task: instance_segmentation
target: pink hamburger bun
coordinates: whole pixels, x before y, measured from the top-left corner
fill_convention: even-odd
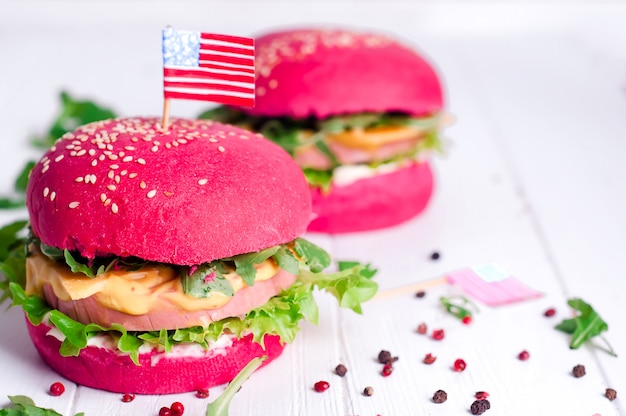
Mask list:
[[[302,118],[313,116],[319,118],[350,113],[398,111],[414,115],[433,114],[443,109],[443,95],[439,77],[429,62],[414,50],[387,36],[343,30],[314,30],[301,29],[267,34],[256,39],[256,56],[257,74],[256,83],[257,97],[255,107],[246,111],[254,115]]]
[[[257,61],[257,96],[255,108],[243,111],[253,116],[301,119],[312,117],[317,119],[361,113],[400,113],[415,117],[428,117],[441,112],[444,107],[444,98],[439,76],[429,61],[412,48],[384,35],[343,30],[304,29],[270,33],[256,39]],[[434,181],[428,158],[421,155],[417,160],[407,160],[397,171],[381,173],[347,184],[332,184],[330,191],[325,193],[315,186],[311,187],[314,218],[307,230],[328,233],[343,233],[372,230],[398,225],[420,214],[426,207],[433,193]]]
[[[32,171],[27,190],[27,203],[33,232],[46,244],[62,249],[78,250],[84,257],[91,258],[97,255],[135,256],[147,260],[183,265],[192,265],[289,242],[304,232],[309,221],[310,202],[302,174],[282,149],[261,137],[236,127],[210,121],[172,120],[168,132],[160,132],[157,127],[158,119],[134,118],[91,123],[66,136],[48,151]]]
[[[27,202],[33,234],[48,246],[76,251],[89,259],[99,256],[129,256],[177,266],[197,265],[290,242],[305,231],[311,216],[311,203],[308,187],[300,169],[283,149],[256,134],[217,122],[174,119],[167,131],[160,131],[156,117],[109,120],[88,124],[58,140],[33,169],[27,189]],[[28,321],[29,333],[40,356],[55,370],[68,379],[87,386],[122,393],[164,394],[205,389],[230,381],[252,358],[267,356],[266,365],[283,351],[283,342],[278,335],[261,335],[264,345],[254,341],[251,334],[238,338],[231,334],[221,335],[222,343],[203,350],[199,344],[174,346],[174,354],[164,354],[155,347],[139,349],[139,367],[111,341],[89,344],[76,356],[62,356],[59,352],[61,333],[45,321],[37,326]],[[188,313],[175,310],[159,310],[149,317],[108,310],[91,297],[77,300],[59,300],[49,286],[42,287],[48,304],[61,309],[69,317],[84,324],[97,323],[104,326],[124,323],[128,330],[145,331],[185,328],[230,317],[241,317],[291,285],[297,277],[280,269],[274,277],[238,291],[221,309]],[[195,349],[193,354],[186,354],[189,348]]]

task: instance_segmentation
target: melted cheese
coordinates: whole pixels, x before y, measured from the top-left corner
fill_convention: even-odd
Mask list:
[[[373,151],[385,145],[392,143],[418,139],[421,135],[421,131],[415,128],[404,126],[383,126],[364,129],[354,129],[340,133],[327,135],[328,140],[342,145],[347,147],[366,150]]]
[[[141,315],[160,308],[164,301],[186,311],[215,309],[220,308],[232,298],[216,291],[206,298],[197,298],[184,293],[181,282],[175,270],[165,265],[148,265],[132,272],[120,270],[110,271],[91,279],[83,274],[71,272],[65,265],[59,264],[37,252],[27,258],[26,265],[27,280],[26,293],[43,296],[44,286],[49,285],[57,298],[63,301],[79,300],[93,296],[99,304],[107,308],[133,315]],[[278,266],[270,259],[256,266],[256,281],[268,280],[278,273]],[[235,273],[229,273],[224,276],[231,284],[236,292],[247,286],[241,277]]]

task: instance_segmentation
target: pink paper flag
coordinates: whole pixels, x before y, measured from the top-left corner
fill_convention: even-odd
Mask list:
[[[163,32],[164,98],[168,98],[211,101],[231,105],[253,107],[255,100],[255,50],[253,38],[188,31],[180,31],[167,27]]]
[[[516,278],[511,276],[494,264],[487,264],[478,266],[465,268],[448,274],[446,278],[449,283],[456,284],[460,286],[469,296],[485,304],[492,306],[502,305],[535,298],[542,297],[541,293],[527,286]]]

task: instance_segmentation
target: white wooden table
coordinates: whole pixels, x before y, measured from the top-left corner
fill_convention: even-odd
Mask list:
[[[243,1],[230,2],[172,1],[0,1],[0,121],[3,149],[0,153],[0,193],[6,194],[24,161],[39,155],[28,143],[28,136],[43,132],[57,113],[59,89],[112,106],[121,115],[158,115],[162,105],[160,30],[167,24],[184,29],[248,35],[278,27],[325,22],[388,31],[420,47],[436,63],[445,81],[449,111],[457,120],[445,133],[451,142],[448,157],[436,161],[437,191],[425,215],[399,227],[372,233],[334,237],[310,235],[339,259],[361,259],[379,267],[377,279],[383,290],[437,277],[453,270],[492,261],[545,295],[541,299],[495,308],[482,306],[472,325],[464,326],[440,308],[437,297],[458,293],[458,288],[441,285],[419,300],[411,293],[368,303],[362,317],[337,308],[331,299],[320,295],[321,323],[317,326],[305,324],[295,343],[273,364],[254,374],[232,403],[230,415],[468,415],[475,391],[489,391],[492,408],[486,415],[626,415],[620,395],[626,395],[626,79],[626,6],[617,2],[540,3],[344,1],[329,2]],[[8,403],[6,395],[29,395],[38,404],[69,415],[82,411],[87,415],[154,415],[177,399],[185,404],[188,415],[200,415],[222,389],[212,389],[209,399],[198,399],[192,394],[137,397],[132,403],[122,403],[121,395],[80,387],[64,380],[67,390],[60,398],[47,395],[49,385],[60,378],[42,363],[29,341],[19,309],[0,312],[0,408]],[[592,304],[609,325],[608,338],[619,355],[617,359],[592,346],[569,351],[567,336],[552,327],[570,314],[565,300],[577,296]],[[376,357],[383,348],[400,357],[391,376],[382,378]],[[197,102],[173,102],[172,115],[193,117],[207,106]],[[440,342],[415,332],[420,321],[446,330],[446,338]],[[436,389],[448,391],[448,402],[437,405],[430,400]],[[450,368],[457,357],[467,361],[467,371],[458,374]],[[323,379],[332,385],[324,394],[313,391],[313,384]],[[577,363],[587,368],[587,376],[575,379],[570,372]],[[2,223],[26,215],[20,212],[0,212]],[[618,399],[611,402],[603,396],[606,387],[617,389]],[[349,369],[344,379],[332,374],[339,362]],[[427,352],[438,356],[430,367],[420,362]],[[558,310],[553,319],[542,316],[549,306]],[[375,395],[366,398],[362,393],[365,386],[373,386]],[[527,362],[516,359],[522,349],[531,353]],[[428,258],[435,249],[442,254],[437,262]]]

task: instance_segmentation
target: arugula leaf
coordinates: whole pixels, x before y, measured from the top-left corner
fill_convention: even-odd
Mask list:
[[[456,317],[461,320],[466,317],[472,317],[473,313],[472,309],[477,312],[478,310],[477,306],[467,298],[463,296],[453,296],[449,297],[440,297],[440,302],[445,308],[448,312]]]
[[[217,262],[196,266],[192,273],[188,267],[183,268],[181,275],[181,281],[184,293],[188,294],[197,298],[206,298],[210,297],[212,293],[216,291],[232,297],[234,294],[234,289],[229,281],[224,277],[222,268],[218,266]]]
[[[14,187],[15,191],[22,193],[22,194],[26,192],[26,190],[30,173],[36,163],[35,161],[28,161],[22,169],[14,183]]]
[[[599,336],[604,340],[608,347],[607,351],[610,355],[617,356],[610,345],[600,334],[608,330],[608,325],[591,306],[579,298],[573,298],[568,300],[568,305],[574,310],[579,312],[575,318],[565,319],[554,328],[571,335],[570,349],[577,349],[585,343],[594,337]]]
[[[296,254],[303,258],[305,262],[313,273],[318,273],[329,266],[331,263],[331,259],[326,251],[314,244],[302,238],[298,238],[295,240],[294,249]]]
[[[2,409],[0,409],[0,416],[62,416],[61,414],[52,409],[38,407],[30,397],[20,395],[16,396],[7,396],[10,402],[9,406]],[[75,416],[84,416],[83,412],[75,414]]]
[[[75,273],[82,273],[91,278],[93,278],[107,272],[114,267],[118,260],[114,259],[107,264],[98,264],[94,262],[93,264],[89,265],[80,262],[73,256],[69,250],[65,249],[63,253],[66,264],[70,267],[71,271]]]
[[[228,409],[234,396],[249,378],[262,364],[267,358],[266,356],[260,358],[258,357],[251,360],[228,385],[221,395],[215,400],[207,406],[206,416],[228,416]]]
[[[34,146],[46,149],[53,145],[56,140],[66,133],[74,130],[80,126],[92,122],[113,118],[117,115],[111,110],[103,107],[93,101],[85,100],[78,100],[70,96],[66,91],[60,92],[60,98],[62,106],[60,113],[54,121],[46,135],[42,137],[34,137],[30,140]]]
[[[11,197],[0,197],[0,209],[6,209],[23,208],[25,205],[25,193],[27,185],[30,172],[34,166],[36,162],[32,161],[28,161],[22,169],[14,183],[14,191],[19,196]]]
[[[313,168],[307,167],[302,170],[309,185],[319,188],[325,193],[329,192],[331,188],[333,176],[333,170],[318,170]]]
[[[237,274],[242,277],[245,282],[248,286],[253,286],[256,274],[255,264],[260,264],[278,252],[280,246],[274,246],[258,252],[249,253],[237,255],[230,258],[223,259],[227,261],[232,260],[235,264]]]

